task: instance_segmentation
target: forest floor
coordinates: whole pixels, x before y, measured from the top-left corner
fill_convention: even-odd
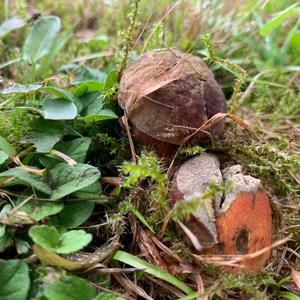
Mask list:
[[[1,1],[0,6],[0,263],[0,300],[34,300],[170,299],[300,299],[300,214],[300,2],[291,0],[207,1],[196,0],[184,1],[154,0],[110,1],[86,0],[65,1],[33,0],[29,1]],[[129,127],[121,123],[124,112],[118,105],[119,80],[125,68],[144,52],[165,47],[188,52],[203,59],[213,72],[225,95],[231,117],[226,120],[224,136],[216,141],[181,149],[178,158],[183,159],[206,151],[224,155],[226,159],[243,167],[244,173],[260,179],[271,201],[273,224],[271,258],[258,274],[234,274],[202,257],[202,261],[195,260],[194,251],[178,233],[177,223],[188,216],[170,207],[168,199],[168,173],[170,162],[160,158],[150,149],[135,143],[136,157],[133,152]]]

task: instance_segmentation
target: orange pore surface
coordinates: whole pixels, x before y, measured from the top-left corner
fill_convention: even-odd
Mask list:
[[[271,245],[272,239],[272,213],[269,200],[266,192],[259,190],[255,193],[242,193],[238,195],[236,199],[231,205],[228,210],[219,217],[216,222],[219,242],[221,246],[221,254],[226,255],[237,255],[253,253]],[[231,271],[236,272],[258,272],[266,263],[270,257],[271,251],[270,249],[259,256],[252,258],[247,258],[241,262],[242,268],[236,267],[232,268]],[[217,247],[214,247],[213,252],[217,251]]]

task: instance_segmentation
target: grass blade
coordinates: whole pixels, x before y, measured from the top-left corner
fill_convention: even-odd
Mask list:
[[[187,294],[190,294],[194,292],[191,288],[171,274],[162,270],[158,267],[143,260],[124,251],[117,251],[113,258],[114,259],[132,266],[136,268],[144,269],[144,273],[145,272],[163,280],[173,285],[179,289]]]

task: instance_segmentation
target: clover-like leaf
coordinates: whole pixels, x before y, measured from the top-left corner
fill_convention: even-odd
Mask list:
[[[87,233],[83,230],[74,230],[65,232],[61,234],[55,227],[51,227],[46,225],[39,226],[32,226],[29,231],[30,236],[35,243],[41,246],[50,251],[62,254],[72,253],[77,251],[81,249],[91,242],[92,238],[91,234]]]
[[[77,115],[77,109],[75,104],[71,101],[67,100],[63,98],[58,98],[54,99],[52,98],[48,98],[44,101],[43,106],[42,113],[44,118],[50,120],[69,120],[74,119]]]

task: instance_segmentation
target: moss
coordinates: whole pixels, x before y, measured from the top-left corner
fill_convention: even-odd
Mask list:
[[[296,197],[300,195],[300,191],[299,186],[293,176],[295,174],[300,171],[300,160],[298,155],[289,153],[286,151],[279,149],[267,142],[264,143],[252,140],[247,137],[231,137],[215,143],[212,147],[215,151],[220,150],[227,153],[233,160],[245,167],[246,171],[250,174],[261,179],[273,188],[278,193],[286,196],[291,195]]]
[[[13,110],[15,111],[0,112],[0,132],[1,136],[5,137],[12,145],[18,149],[22,148],[22,144],[19,142],[25,137],[29,134],[32,128],[33,124],[33,117],[29,114],[17,111]]]

